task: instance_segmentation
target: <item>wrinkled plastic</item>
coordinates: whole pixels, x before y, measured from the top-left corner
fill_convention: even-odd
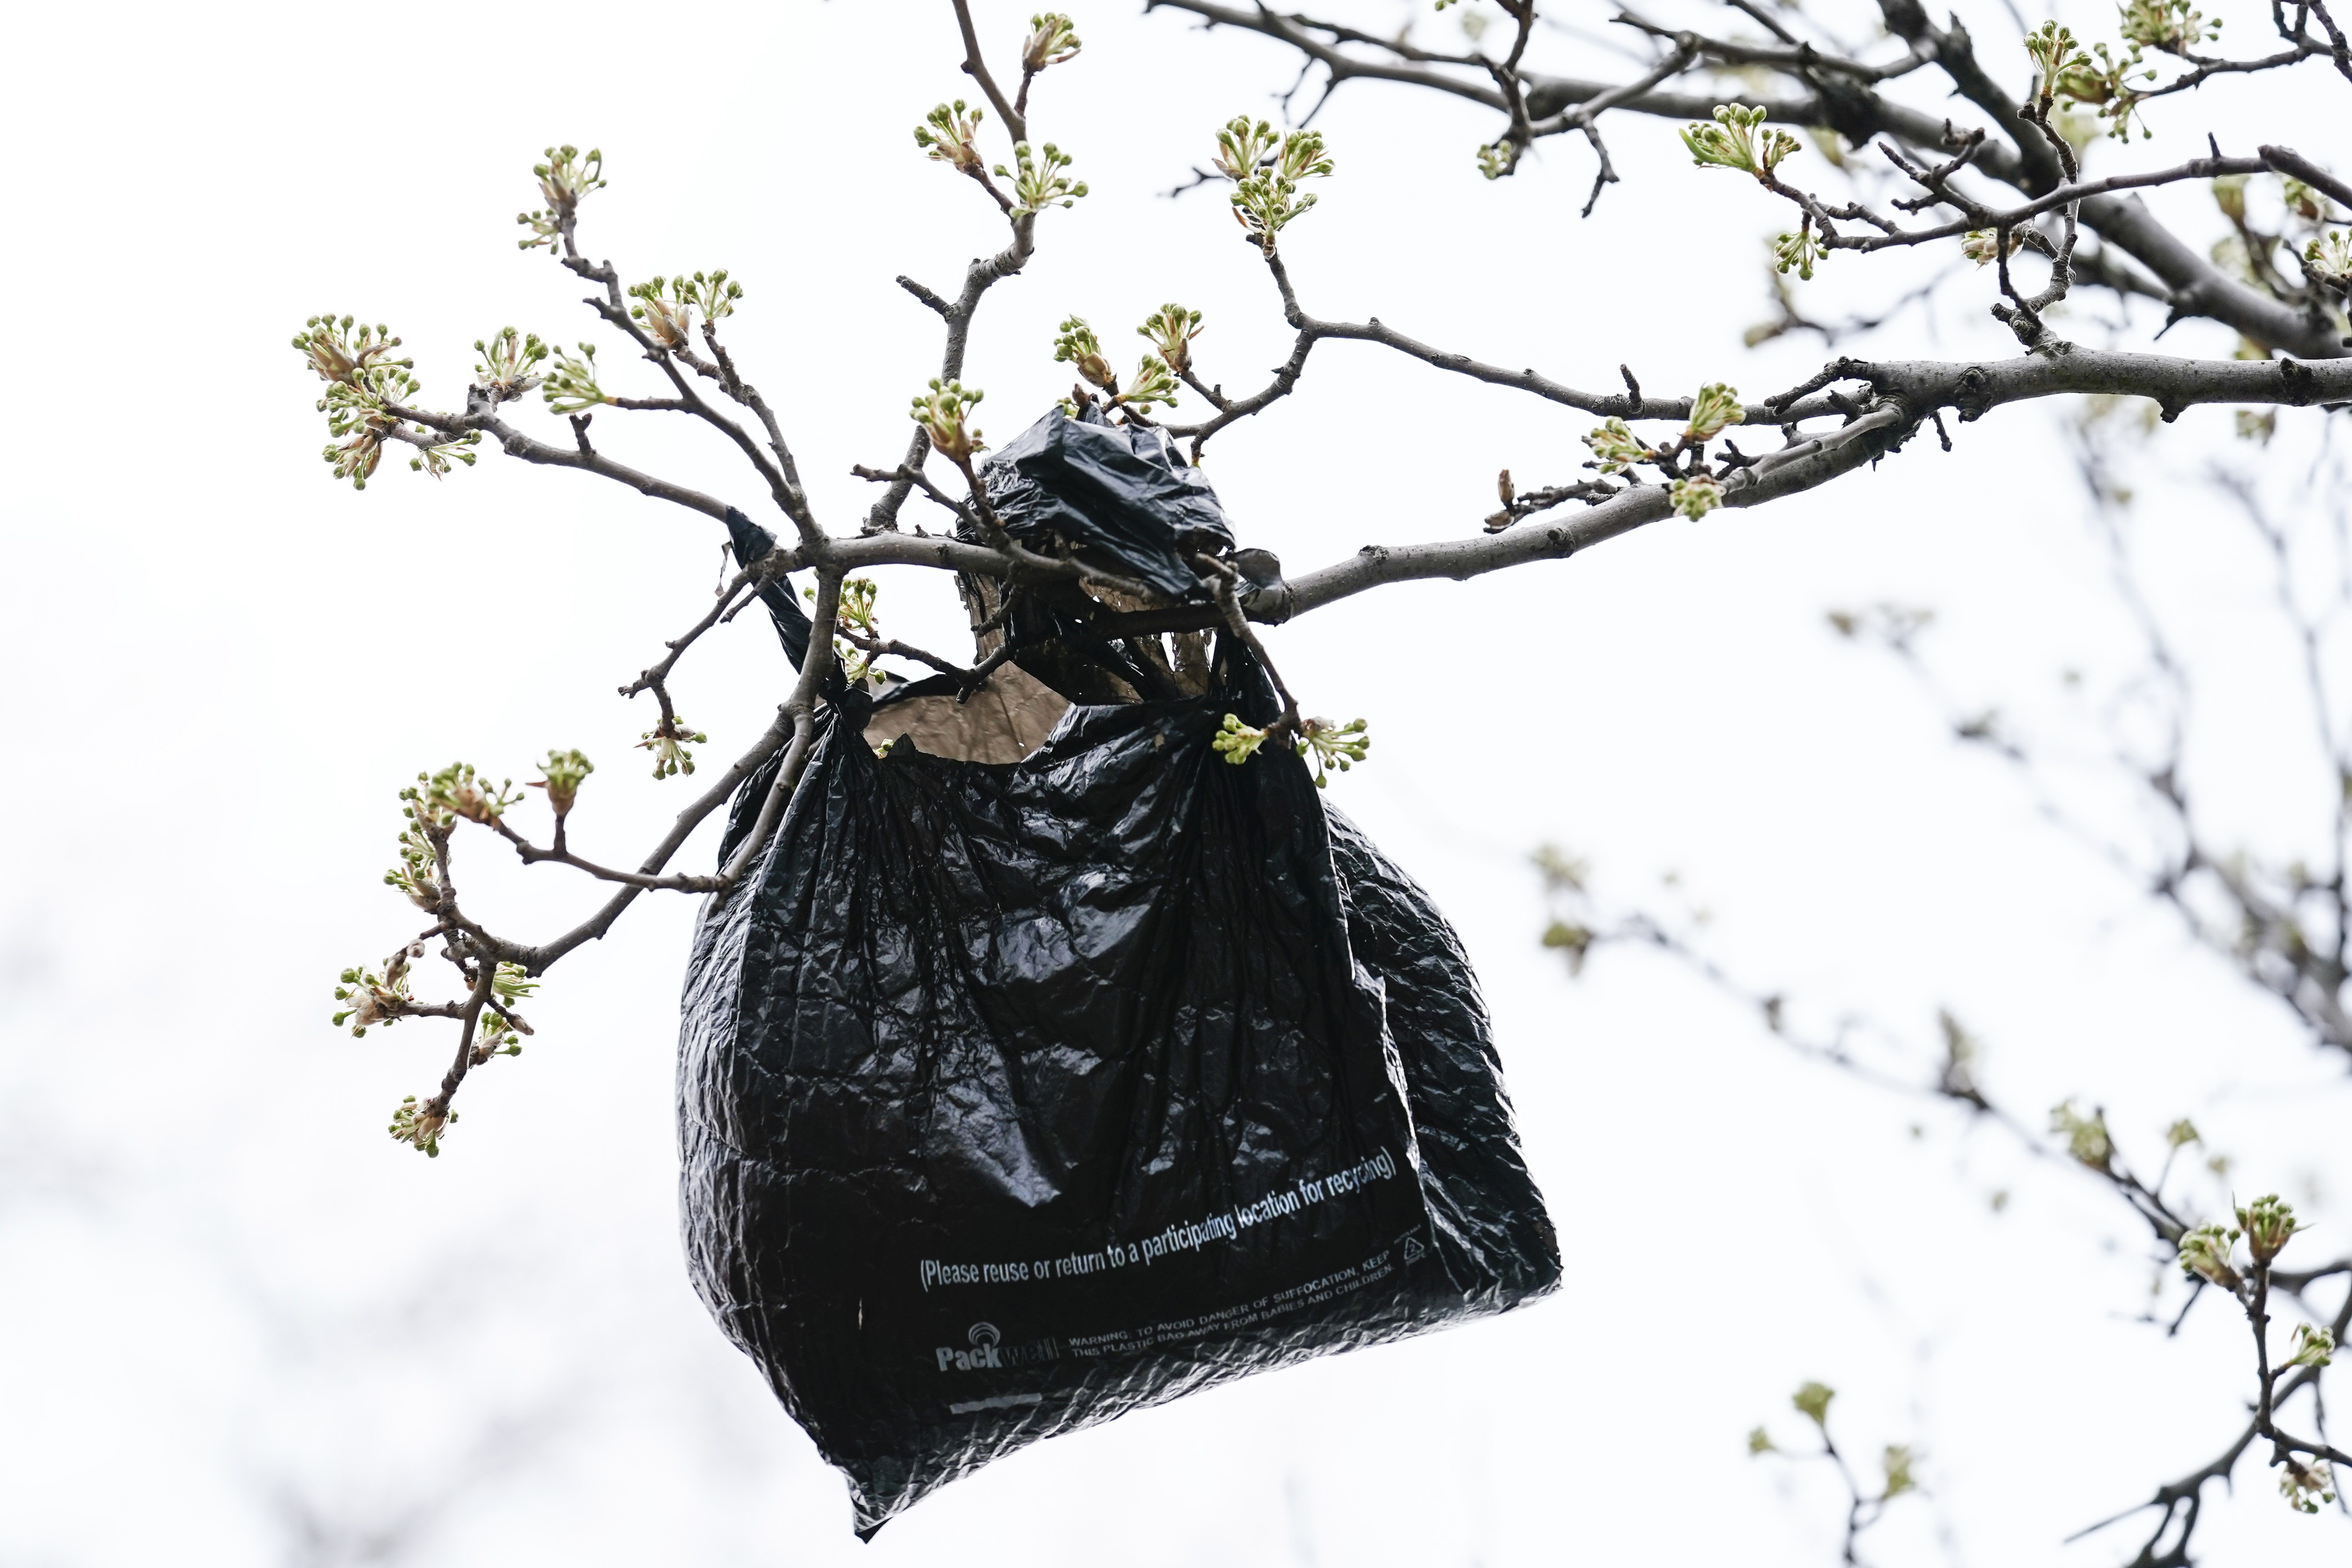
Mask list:
[[[777,577],[762,584],[757,595],[770,613],[786,653],[796,670],[805,660],[813,631],[813,622],[793,596],[788,578]],[[724,516],[730,538],[730,548],[739,565],[747,568],[777,548],[776,536],[731,506]]]
[[[1184,557],[1190,552],[1224,556],[1235,541],[1214,490],[1164,432],[1150,426],[1108,425],[1093,409],[1076,420],[1055,408],[988,459],[980,472],[991,506],[1008,533],[1026,543],[1052,534],[1108,558],[1127,574],[1172,599],[1200,593],[1200,576]]]
[[[827,715],[782,821],[741,886],[704,909],[686,984],[678,1078],[684,1232],[698,1291],[850,1486],[861,1536],[932,1489],[1022,1446],[1246,1373],[1503,1310],[1558,1283],[1558,1243],[1521,1156],[1476,984],[1458,941],[1423,891],[1325,803],[1298,757],[1269,751],[1233,766],[1210,746],[1227,700],[1072,707],[1036,752],[1010,764],[929,757],[905,739],[876,756],[855,697]],[[770,785],[773,768],[746,782],[727,839],[731,853]]]

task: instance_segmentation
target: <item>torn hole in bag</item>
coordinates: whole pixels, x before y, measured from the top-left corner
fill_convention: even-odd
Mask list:
[[[1009,661],[993,671],[970,698],[961,700],[952,677],[910,685],[877,710],[863,730],[865,741],[878,754],[887,754],[897,741],[905,740],[929,756],[987,763],[1018,763],[1039,748],[1071,706],[1070,701]]]

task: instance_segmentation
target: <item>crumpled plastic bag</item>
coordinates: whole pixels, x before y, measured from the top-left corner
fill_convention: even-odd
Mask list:
[[[1200,575],[1184,558],[1187,553],[1229,554],[1235,540],[1213,487],[1165,433],[1153,426],[1110,426],[1093,409],[1076,420],[1056,407],[986,460],[980,472],[990,503],[1008,534],[1027,543],[1052,533],[1108,558],[1119,570],[1160,594],[1178,600],[1202,592]]]
[[[678,1078],[683,1224],[693,1280],[710,1310],[849,1483],[861,1537],[932,1489],[1024,1446],[1240,1375],[1501,1311],[1557,1285],[1557,1238],[1522,1159],[1478,989],[1458,940],[1422,890],[1327,804],[1297,755],[1267,750],[1234,766],[1210,746],[1230,699],[1069,708],[1043,745],[1015,763],[927,756],[911,731],[877,757],[856,691],[828,710],[783,820],[741,885],[705,905],[688,971]],[[739,795],[723,855],[751,828],[775,763]]]

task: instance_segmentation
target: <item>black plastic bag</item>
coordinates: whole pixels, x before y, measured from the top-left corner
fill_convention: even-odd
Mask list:
[[[769,611],[787,656],[796,670],[805,661],[813,630],[811,619],[793,598],[789,578],[779,576],[761,584],[757,595]],[[724,515],[732,552],[740,567],[749,568],[778,547],[775,535],[730,505]]]
[[[1026,1444],[1251,1372],[1502,1310],[1558,1283],[1558,1243],[1521,1158],[1476,985],[1456,938],[1420,889],[1325,803],[1297,756],[1265,752],[1234,766],[1211,748],[1224,700],[1071,708],[1039,751],[1012,764],[928,757],[905,739],[876,756],[855,694],[827,713],[785,816],[743,885],[707,907],[696,935],[684,1005],[679,1084],[684,1226],[692,1275],[711,1312],[851,1484],[858,1532],[867,1536],[926,1492]],[[769,787],[773,767],[746,783],[727,837],[730,852]]]
[[[1235,541],[1213,488],[1164,432],[1148,426],[1110,426],[1092,408],[1075,420],[1056,407],[989,458],[980,472],[992,509],[1009,534],[1026,542],[1054,533],[1080,548],[1108,556],[1117,568],[1160,594],[1178,599],[1200,594],[1201,577],[1185,559],[1187,553],[1229,554]]]

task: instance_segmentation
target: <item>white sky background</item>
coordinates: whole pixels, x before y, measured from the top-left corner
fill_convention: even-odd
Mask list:
[[[2063,665],[2111,677],[2133,653],[2045,413],[2031,408],[1958,429],[1817,495],[1698,525],[1671,522],[1566,564],[1382,591],[1271,634],[1310,708],[1372,721],[1372,761],[1335,795],[1460,923],[1486,983],[1530,1155],[1561,1230],[1570,1281],[1523,1313],[1400,1346],[1330,1358],[1037,1447],[947,1489],[861,1547],[839,1481],[720,1338],[685,1279],[676,1238],[670,1079],[690,907],[641,903],[607,941],[559,966],[531,1012],[530,1060],[499,1063],[468,1083],[461,1124],[435,1163],[382,1133],[389,1108],[441,1071],[446,1031],[414,1022],[361,1042],[329,1029],[331,978],[415,924],[379,878],[417,767],[463,757],[519,779],[550,745],[597,760],[575,824],[584,852],[631,856],[689,786],[652,784],[629,743],[652,721],[611,694],[708,604],[719,531],[705,518],[495,456],[438,486],[390,463],[364,495],[328,479],[314,381],[285,344],[322,309],[389,321],[453,406],[472,364],[467,344],[509,322],[563,341],[592,334],[576,280],[516,250],[527,175],[551,140],[601,145],[611,187],[588,203],[585,246],[630,277],[723,265],[750,291],[729,335],[782,416],[824,518],[852,528],[904,444],[908,395],[937,367],[936,322],[890,281],[900,271],[947,289],[1002,226],[973,191],[915,153],[908,129],[940,97],[966,90],[945,5],[38,8],[18,17],[12,49],[8,570],[0,580],[12,848],[0,883],[0,1563],[1825,1563],[1841,1507],[1818,1477],[1748,1460],[1749,1426],[1798,1436],[1788,1391],[1826,1380],[1847,1446],[1867,1458],[1889,1440],[1924,1448],[1929,1496],[1898,1506],[1874,1550],[1884,1562],[2108,1563],[2129,1554],[2122,1532],[2061,1549],[2061,1538],[2203,1461],[2248,1387],[2242,1328],[2202,1308],[2177,1342],[2132,1321],[2151,1270],[2126,1215],[2085,1180],[1795,1058],[1680,972],[1610,953],[1580,983],[1534,945],[1544,916],[1526,852],[1570,843],[1633,893],[1671,868],[1714,910],[1725,956],[1818,1015],[1867,1008],[1924,1050],[1948,1003],[1987,1040],[1995,1094],[2034,1116],[2065,1094],[2100,1099],[2143,1159],[2184,1112],[2239,1159],[2241,1190],[2295,1197],[2341,1251],[2347,1095],[2336,1068],[2214,961],[2043,825],[1996,765],[1958,753],[1906,681],[1833,639],[1823,609],[1884,598],[1935,605],[1933,647],[2025,724],[2056,722]],[[1820,361],[1809,339],[1745,353],[1764,237],[1785,222],[1759,192],[1690,167],[1666,121],[1609,123],[1626,177],[1580,225],[1590,156],[1563,139],[1490,186],[1474,170],[1480,113],[1372,84],[1341,92],[1319,121],[1339,163],[1320,206],[1284,237],[1306,307],[1590,385],[1629,361],[1650,390],[1723,377],[1754,395]],[[1159,199],[1293,60],[1262,40],[1206,35],[1128,5],[1079,5],[1087,53],[1040,86],[1032,126],[1076,153],[1094,195],[1047,215],[1027,274],[998,287],[970,358],[989,433],[1012,437],[1067,384],[1050,339],[1067,312],[1087,314],[1126,363],[1148,310],[1178,298],[1208,312],[1203,372],[1256,385],[1287,346],[1270,287],[1213,192]],[[1349,344],[1318,350],[1300,395],[1212,447],[1210,470],[1245,541],[1298,571],[1387,543],[1474,532],[1507,464],[1527,486],[1573,478],[1591,421]],[[2227,412],[2194,413],[2137,478],[2162,597],[2200,660],[2194,778],[2224,823],[2221,837],[2270,849],[2325,819],[2303,717],[2244,526],[2188,480],[2227,441]],[[751,738],[785,672],[770,630],[750,616],[711,639],[676,683],[723,759]],[[2325,152],[2321,69],[2225,85],[2155,114],[2169,159],[2210,127]],[[2340,1562],[2344,1521],[2292,1516],[2258,1465],[2207,1520],[2212,1562]],[[522,934],[566,926],[596,895],[560,868],[525,876],[487,847],[462,861],[471,904]],[[754,485],[707,438],[652,416],[606,413],[600,445],[759,510]],[[1933,331],[1915,315],[1862,351],[2011,353],[1971,278]],[[885,619],[941,649],[963,634],[943,577],[885,573]],[[1906,277],[1834,258],[1806,296],[1820,314]],[[2023,79],[1997,7],[1965,13],[1997,70]],[[1007,59],[1025,11],[985,5],[983,37]],[[1612,68],[1590,44],[1549,37],[1560,68]],[[2225,354],[2227,334],[2184,327],[2167,347]],[[2152,198],[2206,235],[2196,192]],[[2265,21],[2225,5],[2241,50]]]

